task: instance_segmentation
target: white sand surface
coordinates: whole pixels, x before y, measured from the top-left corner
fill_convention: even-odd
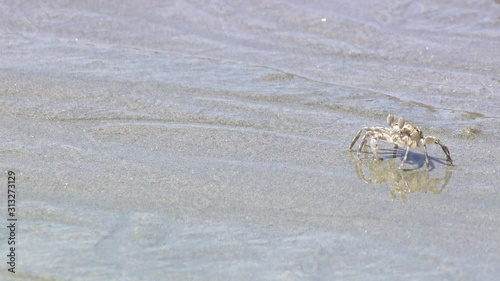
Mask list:
[[[170,3],[155,0],[139,6],[135,2],[67,1],[48,4],[25,0],[22,4],[0,3],[0,12],[10,15],[0,21],[0,168],[17,174],[17,273],[11,274],[3,261],[0,280],[496,280],[500,273],[500,199],[499,195],[500,55],[499,3],[485,0],[476,3],[371,1],[359,4],[332,4],[302,1],[203,2],[185,1]],[[431,171],[426,171],[422,151],[412,151],[404,170],[397,169],[405,151],[399,150],[394,160],[390,145],[381,144],[383,161],[373,161],[370,154],[349,153],[348,147],[357,130],[366,125],[383,126],[389,112],[421,127],[425,134],[437,136],[449,147],[455,166],[447,167],[440,147],[430,146]],[[2,217],[7,218],[6,187],[0,205]],[[7,253],[7,239],[2,239],[2,255]]]

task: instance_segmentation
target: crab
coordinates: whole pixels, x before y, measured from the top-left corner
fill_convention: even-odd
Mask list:
[[[405,119],[401,116],[395,124],[394,120],[394,116],[390,113],[387,117],[388,128],[380,127],[363,127],[357,134],[352,141],[349,148],[351,150],[354,145],[361,136],[364,130],[365,133],[358,148],[358,156],[370,137],[370,144],[375,159],[377,160],[381,159],[378,155],[378,146],[377,142],[379,140],[394,144],[394,154],[398,147],[406,147],[406,152],[402,161],[399,167],[401,170],[406,160],[410,149],[416,149],[417,147],[423,150],[425,157],[426,167],[429,171],[429,162],[427,150],[427,145],[432,143],[437,144],[441,147],[446,157],[446,161],[449,166],[454,166],[448,149],[438,138],[431,136],[424,137],[423,132],[418,127],[408,123],[405,123]]]

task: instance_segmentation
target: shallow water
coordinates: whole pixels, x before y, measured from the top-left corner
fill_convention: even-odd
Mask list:
[[[4,171],[14,170],[18,176],[18,266],[16,276],[2,269],[1,279],[38,280],[254,280],[375,280],[494,280],[500,273],[499,169],[498,146],[500,109],[500,42],[499,3],[492,1],[463,3],[378,1],[350,4],[295,1],[211,2],[185,1],[165,4],[157,0],[138,7],[131,1],[112,2],[63,0],[54,2],[25,1],[18,5],[0,3],[2,13],[10,16],[0,18],[0,78],[1,119],[0,165]],[[447,167],[440,147],[430,147],[431,172],[425,171],[422,151],[412,151],[404,171],[397,168],[404,152],[399,150],[394,160],[390,146],[381,144],[383,161],[373,162],[370,154],[361,154],[361,160],[347,149],[357,130],[366,125],[384,126],[389,112],[421,127],[425,134],[439,137],[449,147],[455,166]],[[0,200],[3,211],[7,201]]]

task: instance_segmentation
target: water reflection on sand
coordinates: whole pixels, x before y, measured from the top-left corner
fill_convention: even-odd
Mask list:
[[[355,173],[359,179],[368,184],[379,184],[388,183],[391,187],[390,196],[393,200],[399,197],[402,203],[408,202],[407,195],[409,194],[430,192],[437,195],[442,193],[447,186],[452,176],[454,168],[453,166],[446,166],[443,174],[440,169],[433,168],[429,171],[422,168],[422,162],[417,159],[411,159],[410,164],[417,164],[417,168],[405,169],[398,169],[399,161],[394,153],[393,158],[387,158],[381,161],[377,161],[370,157],[366,158],[358,158],[355,153],[351,152],[350,155],[353,160]],[[442,162],[432,157],[430,161],[438,162]]]

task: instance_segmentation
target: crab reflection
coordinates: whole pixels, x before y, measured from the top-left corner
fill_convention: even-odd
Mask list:
[[[391,184],[391,188],[390,195],[392,199],[400,198],[402,203],[406,203],[408,194],[421,192],[425,193],[430,192],[434,194],[440,194],[447,186],[451,178],[453,171],[453,166],[446,166],[443,177],[430,177],[431,172],[425,169],[414,169],[408,170],[398,169],[395,159],[389,159],[382,161],[375,161],[372,159],[358,159],[351,154],[351,158],[355,161],[355,171],[359,179],[368,184],[378,184],[387,183]]]

